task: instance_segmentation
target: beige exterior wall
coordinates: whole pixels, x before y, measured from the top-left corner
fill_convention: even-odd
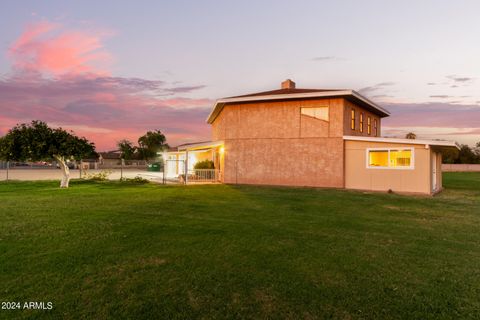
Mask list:
[[[344,187],[343,170],[343,139],[344,99],[316,99],[314,100],[295,100],[234,104],[226,106],[212,124],[213,141],[223,140],[225,144],[225,151],[223,165],[223,182],[228,183],[330,187]],[[301,115],[301,107],[324,107],[329,106],[329,122]]]
[[[422,145],[404,144],[397,144],[377,142],[355,141],[345,141],[345,187],[349,189],[369,190],[378,191],[387,191],[390,189],[395,192],[428,194],[432,194],[432,157],[437,156],[437,176],[439,188],[441,189],[441,155]],[[397,169],[367,168],[367,157],[366,153],[368,148],[414,148],[414,169]]]

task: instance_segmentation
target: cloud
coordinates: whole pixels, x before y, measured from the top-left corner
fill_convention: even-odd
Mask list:
[[[430,82],[426,84],[430,86],[436,85],[437,85],[437,84],[433,82]]]
[[[203,85],[198,85],[196,86],[183,86],[170,88],[166,88],[165,91],[173,93],[187,93],[201,89],[205,88],[207,86]]]
[[[333,60],[337,60],[338,58],[334,56],[320,56],[312,58],[313,61],[322,61]]]
[[[454,81],[455,82],[465,83],[466,82],[470,82],[474,80],[474,78],[470,77],[461,77],[454,75],[448,75],[450,76],[445,76],[449,79]]]
[[[53,23],[46,21],[42,21],[28,25],[20,36],[10,47],[8,51],[8,55],[13,62],[14,68],[29,72],[38,72],[52,75],[56,75],[70,73],[81,73],[92,72],[97,73],[106,71],[99,68],[99,66],[111,61],[111,56],[105,49],[102,43],[102,37],[106,34],[103,32],[90,32],[75,30],[68,30],[58,23]]]
[[[382,82],[375,85],[366,87],[359,89],[360,94],[369,95],[379,90],[384,89],[387,87],[392,86],[396,84],[395,82]]]
[[[166,134],[169,143],[173,145],[179,143],[200,140],[208,140],[211,131],[205,121],[213,101],[207,98],[193,98],[186,95],[202,89],[206,85],[179,85],[156,79],[152,80],[138,77],[120,77],[110,75],[108,71],[111,56],[104,47],[100,33],[68,30],[64,26],[44,21],[27,26],[25,30],[10,47],[8,53],[12,61],[12,72],[0,78],[0,134],[5,134],[14,124],[36,120],[43,120],[53,126],[59,126],[70,130],[95,142],[99,150],[113,149],[117,140],[125,138],[134,141],[148,130],[159,129]]]
[[[472,144],[476,141],[480,141],[480,136],[478,130],[480,127],[480,106],[475,104],[465,104],[446,102],[431,102],[427,103],[391,103],[382,105],[391,112],[391,116],[387,118],[382,119],[382,126],[383,134],[395,133],[395,129],[401,132],[408,131],[420,132],[429,138],[439,138],[440,135],[444,139],[454,140],[459,142]]]
[[[452,97],[453,96],[445,95],[430,95],[430,98],[439,98],[443,99]]]

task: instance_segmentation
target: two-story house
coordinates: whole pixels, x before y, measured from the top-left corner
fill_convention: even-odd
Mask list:
[[[390,115],[388,111],[353,90],[298,89],[292,80],[282,82],[281,89],[220,99],[215,104],[207,120],[212,126],[212,141],[182,146],[165,156],[172,162],[166,165],[171,174],[182,174],[187,167],[192,180],[195,176],[194,163],[200,159],[212,159],[218,172],[215,176],[221,183],[346,188],[351,189],[431,194],[441,190],[441,152],[446,148],[456,148],[455,143],[446,141],[381,138],[381,119]]]

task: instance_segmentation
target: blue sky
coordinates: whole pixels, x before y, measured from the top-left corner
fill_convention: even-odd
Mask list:
[[[1,132],[13,121],[28,121],[29,108],[46,108],[53,113],[61,109],[60,115],[46,119],[52,124],[70,127],[95,140],[103,148],[114,147],[115,141],[109,143],[106,138],[117,139],[122,131],[132,140],[143,130],[158,128],[164,130],[171,142],[195,141],[210,137],[208,127],[203,121],[213,100],[221,97],[276,88],[284,78],[292,78],[300,88],[351,88],[359,91],[392,111],[392,116],[384,122],[383,135],[399,136],[408,131],[417,132],[421,137],[449,139],[472,144],[480,139],[480,48],[477,37],[480,32],[480,1],[182,1],[7,1],[1,3],[0,60],[1,88],[24,87],[18,75],[35,70],[50,94],[62,90],[66,74],[78,76],[83,72],[122,79],[142,79],[163,84],[154,90],[129,83],[128,96],[133,95],[147,105],[154,105],[159,121],[143,121],[140,114],[128,115],[129,105],[123,101],[119,106],[106,105],[103,98],[120,100],[124,93],[105,88],[94,102],[77,92],[70,97],[65,94],[54,101],[40,92],[37,97],[30,93],[28,101],[0,114],[8,125],[0,126]],[[74,68],[49,64],[25,64],[41,50],[64,50],[55,37],[78,39],[79,33],[84,35],[86,49],[103,55],[87,59]],[[36,39],[35,46],[13,47],[26,32],[38,29],[43,22],[52,26]],[[134,120],[139,122],[123,131],[122,121],[111,120],[115,117]],[[92,120],[93,110],[97,110],[104,118]],[[13,100],[0,101],[1,109]],[[77,52],[86,53],[76,46]]]

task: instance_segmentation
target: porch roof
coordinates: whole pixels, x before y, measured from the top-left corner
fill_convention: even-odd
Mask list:
[[[178,151],[182,151],[199,150],[208,149],[220,146],[224,144],[224,140],[220,140],[216,141],[210,141],[202,142],[198,143],[186,144],[179,146],[178,147]]]

